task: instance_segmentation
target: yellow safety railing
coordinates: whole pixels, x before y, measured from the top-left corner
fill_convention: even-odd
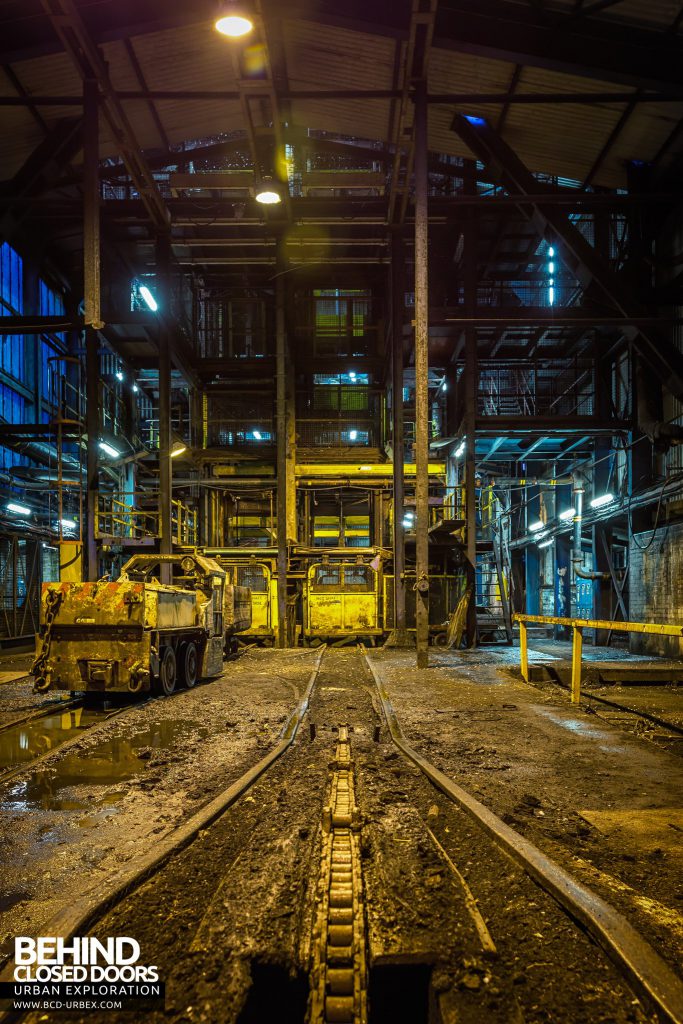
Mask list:
[[[160,516],[158,506],[158,496],[145,492],[114,492],[109,494],[100,494],[95,522],[95,535],[100,538],[117,538],[135,540],[160,537]],[[172,538],[174,543],[187,546],[195,544],[197,539],[197,512],[178,500],[172,500]]]
[[[197,542],[197,512],[178,500],[172,500],[172,530],[174,542],[179,545],[195,545]]]
[[[99,537],[113,537],[139,540],[145,538],[153,538],[159,536],[159,516],[158,507],[140,507],[141,502],[149,502],[149,495],[142,492],[114,492],[99,495],[98,507],[95,522],[95,534]]]
[[[528,663],[527,624],[557,625],[572,627],[572,652],[571,703],[579,703],[581,682],[583,639],[583,629],[614,630],[627,632],[683,638],[683,625],[629,622],[528,615],[515,613],[512,619],[520,625],[520,666],[523,679],[528,682],[529,676]]]

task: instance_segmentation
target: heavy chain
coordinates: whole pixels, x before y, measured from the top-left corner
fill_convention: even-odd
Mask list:
[[[49,656],[52,637],[52,627],[63,596],[61,591],[48,590],[45,597],[45,630],[41,650],[34,661],[31,670],[35,678],[35,689],[46,689],[46,669]]]
[[[341,725],[331,774],[330,801],[324,812],[322,860],[318,886],[318,912],[314,927],[313,976],[308,1024],[332,1024],[337,1021],[346,1024],[367,1024],[367,979],[365,922],[360,850],[359,815],[355,800],[353,764],[351,758],[348,727]]]

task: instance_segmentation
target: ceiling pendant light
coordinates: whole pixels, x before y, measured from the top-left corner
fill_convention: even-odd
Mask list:
[[[227,2],[220,5],[220,9],[215,22],[215,27],[218,32],[230,38],[239,38],[245,36],[253,30],[253,21],[246,15],[244,7],[234,2]]]
[[[279,188],[271,176],[264,176],[260,183],[257,187],[255,193],[255,200],[263,205],[274,205],[280,203],[282,199]]]

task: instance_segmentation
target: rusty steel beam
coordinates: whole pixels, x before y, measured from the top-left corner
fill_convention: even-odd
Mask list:
[[[131,38],[125,38],[123,42],[127,54],[141,89],[147,92],[148,88],[147,83],[132,42]],[[149,112],[155,126],[163,147],[167,150],[171,148],[169,140],[160,118],[158,111],[155,105],[154,99],[151,96],[147,101]]]
[[[391,320],[392,406],[393,492],[394,613],[394,643],[401,644],[407,643],[405,560],[405,542],[403,520],[404,494],[405,490],[404,471],[405,454],[403,396],[404,356],[403,348],[404,274],[403,246],[400,233],[395,230],[391,236],[391,261],[390,282],[392,315]]]
[[[416,513],[416,624],[417,668],[426,668],[428,664],[429,620],[429,427],[430,420],[428,379],[429,375],[428,353],[429,331],[428,256],[428,168],[427,164],[428,112],[425,80],[416,83],[415,92],[414,146],[415,160],[415,411]]]
[[[97,81],[88,77],[83,84],[84,117],[83,216],[83,238],[84,318],[86,349],[86,423],[87,441],[86,464],[86,564],[88,581],[99,579],[98,550],[96,538],[96,525],[99,496],[99,455],[100,405],[99,330],[102,326],[100,304],[101,298],[100,275],[100,193],[99,170],[99,99]]]
[[[558,105],[601,105],[607,103],[626,103],[633,97],[633,91],[614,90],[587,92],[531,92],[510,94],[510,92],[453,92],[428,94],[427,103],[440,105],[451,104]],[[152,103],[160,101],[185,102],[216,102],[239,101],[241,92],[234,90],[163,90],[144,88],[134,90],[115,90],[119,101]],[[334,90],[322,88],[305,90],[287,89],[277,93],[281,101],[313,100],[400,100],[404,92],[399,89],[346,89]],[[31,108],[58,106],[81,106],[83,98],[74,94],[47,95],[43,94],[22,94],[15,96],[0,96],[0,107],[25,106]],[[681,92],[663,89],[643,91],[637,103],[680,103],[683,99]],[[265,86],[262,91],[258,83],[248,91],[251,97],[268,97],[271,93]]]
[[[96,81],[100,92],[101,113],[107,122],[117,143],[127,170],[143,202],[151,221],[157,230],[167,232],[170,221],[169,212],[143,155],[142,150],[120,100],[110,81],[107,66],[96,44],[92,39],[73,0],[41,0],[43,8],[48,15],[55,31],[82,78]]]
[[[408,38],[402,72],[402,84],[398,111],[395,117],[395,133],[392,141],[394,156],[392,167],[387,220],[390,225],[402,224],[406,215],[409,193],[409,183],[413,166],[415,149],[414,128],[412,121],[412,99],[411,90],[414,83],[426,80],[438,0],[412,0],[412,4]],[[426,103],[426,87],[422,102]]]
[[[593,248],[567,216],[541,199],[521,208],[536,228],[540,236],[548,238],[560,248],[556,258],[565,263],[584,289],[596,287],[624,319],[623,334],[660,381],[676,398],[683,399],[683,356],[664,335],[654,328],[640,327],[625,322],[630,318],[646,317],[647,312],[597,251]],[[451,126],[476,157],[484,163],[489,174],[504,187],[522,195],[538,194],[540,184],[519,158],[486,121],[479,119],[475,122],[457,113]]]
[[[287,570],[288,554],[287,529],[287,352],[285,309],[285,277],[281,272],[276,279],[276,459],[277,485],[276,506],[277,514],[277,646],[284,649],[287,645]]]
[[[478,364],[477,333],[475,324],[471,322],[465,327],[465,357],[463,383],[464,412],[462,423],[465,444],[464,463],[467,576],[467,585],[471,593],[466,612],[466,626],[467,644],[470,649],[476,647],[479,641],[476,605],[477,526],[476,521],[476,448],[477,426]],[[463,239],[463,276],[465,309],[471,314],[476,309],[478,277],[477,253],[478,249],[478,223],[475,210],[464,210]],[[476,168],[471,160],[466,166],[465,188],[471,192],[476,192]]]
[[[159,426],[159,498],[160,554],[170,556],[173,552],[172,525],[172,470],[171,447],[171,395],[170,306],[172,294],[170,275],[170,249],[167,236],[163,233],[157,238],[156,257],[156,291],[161,313],[158,319],[157,341],[159,360],[159,402],[158,406]],[[161,582],[171,583],[170,567],[161,563]]]

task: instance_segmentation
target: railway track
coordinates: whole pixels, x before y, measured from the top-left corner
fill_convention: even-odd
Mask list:
[[[436,787],[463,810],[519,863],[521,867],[573,917],[582,924],[644,998],[657,1008],[664,1020],[683,1021],[683,985],[663,960],[628,922],[626,918],[548,857],[408,744],[403,734],[390,698],[371,659],[366,655],[366,660],[375,681],[392,740],[407,758],[413,762]]]
[[[644,735],[650,740],[670,750],[683,750],[681,743],[683,739],[683,727],[647,710],[636,708],[591,692],[584,686],[581,693],[581,703],[584,710],[636,733]],[[570,692],[571,688],[555,673],[551,682],[566,692]],[[659,732],[652,731],[652,727],[659,727]],[[632,722],[635,722],[635,728],[631,729]],[[642,723],[642,728],[637,727]]]
[[[636,724],[633,731],[670,750],[683,750],[683,727],[645,710],[632,707],[589,692],[583,692],[582,699],[587,702],[594,702],[587,705],[587,709],[602,718],[613,723],[629,729],[633,719]],[[658,727],[659,731],[655,732],[652,727]],[[642,728],[638,728],[639,723],[643,723]],[[592,704],[598,704],[597,710]]]
[[[620,914],[524,839],[408,744],[372,659],[352,652],[326,654],[322,650],[299,703],[287,721],[278,745],[189,821],[94,892],[48,922],[43,933],[67,938],[88,933],[97,923],[108,934],[136,934],[136,923],[153,938],[158,927],[149,918],[168,921],[171,934],[149,954],[170,977],[170,1006],[164,1019],[184,1018],[189,985],[201,1020],[267,1020],[279,1007],[281,1019],[318,1024],[376,1024],[403,1019],[430,1023],[590,1019],[563,1015],[537,1016],[522,1003],[512,965],[536,928],[539,943],[566,985],[564,954],[570,934],[574,971],[606,1001],[613,991],[614,1016],[600,1003],[595,1019],[650,1021],[647,1009],[628,1017],[629,993],[621,976],[660,1020],[683,1024],[683,986],[666,964]],[[470,887],[449,839],[456,833],[481,873],[488,870],[490,891],[514,884],[522,936],[505,932],[513,927],[507,905],[484,916],[485,895]],[[424,980],[424,963],[440,971],[431,997],[421,988],[427,1012],[400,1005]],[[599,963],[585,932],[605,951],[616,970],[607,987],[598,983],[613,968]],[[287,988],[296,972],[307,975],[305,990]],[[536,885],[552,897],[538,909],[532,894]],[[532,984],[552,998],[554,985],[541,979]],[[210,986],[187,977],[188,961],[199,977],[213,979]],[[438,837],[432,822],[441,814],[448,823]],[[523,873],[510,875],[510,857]],[[280,977],[271,964],[287,962]],[[432,950],[432,927],[440,947]]]

